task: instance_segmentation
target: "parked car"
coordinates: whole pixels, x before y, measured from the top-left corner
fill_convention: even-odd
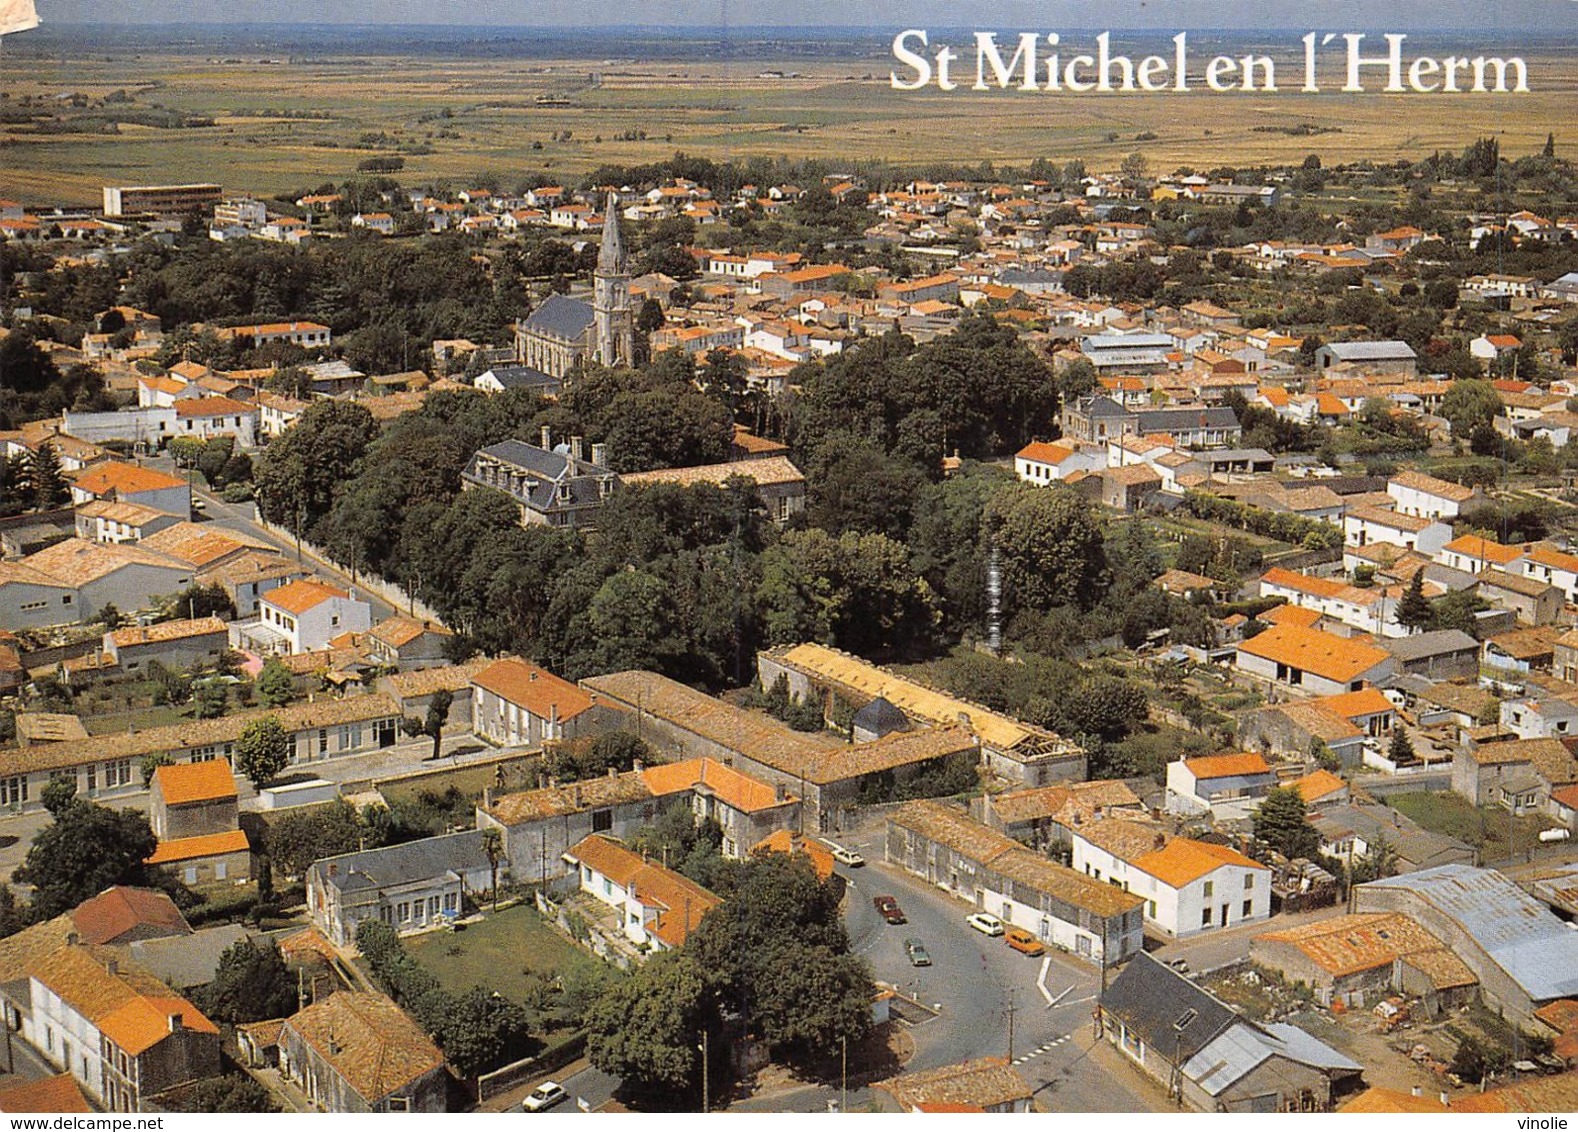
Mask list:
[[[911,964],[915,967],[928,967],[932,965],[932,960],[922,941],[916,938],[905,939],[904,948]]]
[[[838,844],[829,841],[825,843],[835,860],[849,867],[860,867],[866,865],[863,856]]]
[[[1045,954],[1046,948],[1043,942],[1037,938],[1030,932],[1022,928],[1012,928],[1005,933],[1005,941],[1010,948],[1029,956],[1038,957]]]
[[[878,913],[889,924],[897,925],[906,923],[907,919],[896,899],[890,895],[878,895],[873,898],[873,903]]]
[[[967,918],[967,922],[972,928],[989,936],[1002,936],[1005,931],[1005,926],[1001,920],[996,917],[986,913],[974,913]]]
[[[546,1081],[531,1092],[522,1102],[522,1110],[528,1112],[539,1112],[544,1111],[568,1099],[568,1094],[561,1084],[553,1081]]]

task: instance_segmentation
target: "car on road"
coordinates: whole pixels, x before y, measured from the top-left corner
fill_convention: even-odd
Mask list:
[[[878,895],[873,898],[873,904],[876,910],[888,924],[896,925],[907,923],[907,919],[896,899],[890,895]]]
[[[921,940],[914,938],[905,939],[904,945],[906,953],[912,966],[917,967],[928,967],[932,965],[932,960],[929,953]]]
[[[1045,944],[1030,932],[1022,928],[1012,928],[1005,933],[1005,943],[1012,949],[1029,956],[1036,957],[1044,955],[1046,951]]]
[[[1002,921],[996,917],[986,913],[974,913],[967,918],[967,923],[976,930],[993,937],[1004,935],[1005,927]]]
[[[533,1090],[522,1102],[522,1111],[533,1112],[544,1111],[568,1099],[568,1094],[561,1084],[553,1081],[546,1081]]]
[[[829,841],[825,843],[835,860],[851,868],[865,866],[865,860],[860,854],[833,842]]]

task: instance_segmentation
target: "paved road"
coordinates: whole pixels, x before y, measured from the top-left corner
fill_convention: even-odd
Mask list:
[[[916,1071],[979,1057],[1009,1055],[1009,1017],[1012,1009],[1012,1057],[1045,1108],[1063,1111],[1153,1111],[1156,1102],[1138,1083],[1095,1069],[1088,1061],[1092,1015],[1100,990],[1100,970],[1063,953],[1053,951],[1044,959],[1029,958],[970,928],[964,920],[975,909],[927,882],[881,860],[881,827],[840,835],[840,842],[862,853],[869,863],[863,869],[841,870],[852,885],[846,912],[852,947],[870,963],[874,976],[941,1010],[937,1017],[910,1030],[917,1051],[905,1070]],[[881,893],[895,896],[909,919],[906,925],[886,925],[876,913],[870,898]],[[920,937],[934,960],[932,968],[911,968],[903,950],[904,938]],[[797,1111],[824,1111],[837,1090],[816,1090],[815,1102],[795,1096]],[[866,1103],[866,1094],[850,1093],[851,1109]]]
[[[194,476],[191,490],[194,502],[202,501],[203,509],[199,514],[219,528],[235,531],[266,542],[291,558],[298,558],[298,549],[292,540],[280,538],[256,523],[256,509],[253,503],[229,504],[197,483]],[[357,596],[371,605],[372,621],[376,623],[399,612],[386,601],[353,582],[349,574],[332,563],[307,556],[301,559],[307,568],[347,589],[354,588]],[[145,459],[144,464],[177,476],[185,474],[168,456]]]

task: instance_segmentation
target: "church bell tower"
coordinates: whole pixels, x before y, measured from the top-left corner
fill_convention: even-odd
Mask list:
[[[635,365],[633,318],[631,307],[628,257],[620,229],[616,194],[610,192],[605,210],[601,245],[594,276],[594,359],[606,367]]]

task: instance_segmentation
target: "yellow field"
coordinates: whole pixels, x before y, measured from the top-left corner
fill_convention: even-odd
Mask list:
[[[433,153],[405,156],[404,182],[448,181],[458,188],[474,177],[493,174],[507,187],[531,172],[572,179],[600,165],[651,162],[680,150],[721,160],[749,156],[889,161],[912,169],[930,162],[1024,164],[1038,155],[1059,162],[1079,157],[1092,169],[1114,168],[1130,151],[1143,150],[1153,169],[1295,163],[1314,151],[1327,163],[1424,157],[1437,150],[1456,152],[1478,135],[1496,134],[1506,157],[1536,152],[1552,129],[1562,144],[1578,89],[1571,61],[1529,56],[1533,94],[1440,96],[1207,94],[900,93],[887,88],[888,61],[793,64],[797,79],[760,79],[765,63],[606,65],[600,86],[588,86],[589,62],[338,59],[286,65],[225,63],[146,53],[136,59],[35,60],[0,54],[0,90],[19,98],[80,92],[94,98],[125,88],[142,108],[153,104],[218,118],[215,129],[167,129],[122,125],[119,134],[42,135],[0,124],[0,195],[32,203],[96,204],[102,185],[216,180],[231,189],[268,194],[301,190],[350,175],[359,161],[408,145],[431,146]],[[1342,130],[1309,138],[1254,131],[1253,126],[1305,124]],[[574,105],[548,108],[533,102],[540,95],[567,96]],[[325,115],[311,118],[262,117],[264,110]],[[633,131],[646,131],[645,140],[614,140]]]

